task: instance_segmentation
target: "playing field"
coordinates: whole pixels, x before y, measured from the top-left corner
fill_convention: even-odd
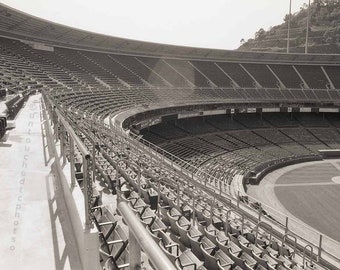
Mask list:
[[[340,168],[339,164],[333,162],[333,164],[327,163],[315,164],[292,170],[280,176],[274,184],[275,195],[282,205],[292,214],[304,222],[330,237],[340,242],[340,185],[337,176],[340,176]]]

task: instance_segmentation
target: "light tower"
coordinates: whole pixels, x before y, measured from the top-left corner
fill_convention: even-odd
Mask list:
[[[290,41],[290,32],[291,16],[291,8],[292,0],[290,0],[289,5],[289,10],[288,25],[287,40],[287,53],[289,53]]]
[[[309,28],[310,12],[310,0],[309,0],[307,13],[307,17],[306,21],[307,19],[306,28],[306,37],[305,50],[305,54],[309,53],[308,52],[308,42]]]

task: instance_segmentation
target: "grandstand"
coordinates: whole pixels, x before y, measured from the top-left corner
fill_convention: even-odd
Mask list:
[[[290,164],[323,160],[319,150],[335,150],[340,148],[339,101],[340,55],[318,55],[254,53],[193,48],[150,43],[110,37],[71,28],[42,20],[0,4],[0,38],[1,98],[0,137],[6,140],[7,121],[15,121],[21,117],[20,112],[33,99],[39,104],[45,154],[49,154],[63,194],[82,269],[140,269],[141,265],[146,269],[340,269],[340,244],[319,234],[314,238],[309,238],[309,229],[302,231],[298,224],[283,214],[269,209],[246,193],[248,184],[258,184],[267,173]]]

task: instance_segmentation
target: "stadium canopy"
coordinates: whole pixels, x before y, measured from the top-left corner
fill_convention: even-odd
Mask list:
[[[169,45],[121,38],[90,32],[51,22],[31,15],[12,8],[4,4],[0,4],[0,36],[16,39],[28,42],[33,42],[56,47],[65,47],[116,53],[176,57],[181,57],[201,59],[218,59],[243,61],[252,60],[260,61],[301,62],[340,62],[340,55],[298,54],[273,53],[263,52],[251,52],[211,49]]]

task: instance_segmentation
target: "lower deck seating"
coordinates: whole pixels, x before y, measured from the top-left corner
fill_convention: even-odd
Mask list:
[[[338,116],[333,114],[331,121],[321,122],[325,115],[320,115],[303,113],[300,115],[296,112],[292,117],[287,114],[264,113],[262,117],[252,114],[248,120],[246,113],[239,117],[234,117],[235,121],[225,116],[210,116],[204,120],[196,118],[192,124],[188,118],[179,125],[171,125],[164,123],[152,127],[153,131],[157,130],[157,134],[173,134],[180,133],[182,137],[176,136],[168,137],[166,141],[158,140],[152,141],[151,132],[142,129],[142,134],[163,149],[167,151],[165,155],[191,171],[195,172],[199,175],[203,173],[213,176],[206,179],[217,187],[219,184],[216,178],[228,185],[237,174],[245,175],[249,172],[258,172],[263,170],[271,164],[286,160],[309,156],[317,158],[319,149],[339,148],[340,142],[339,131],[332,124]],[[317,115],[313,123],[313,115]]]

